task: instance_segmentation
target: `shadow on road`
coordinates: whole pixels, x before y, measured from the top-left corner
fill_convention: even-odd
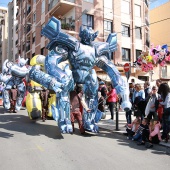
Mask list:
[[[58,128],[57,125],[50,125],[45,122],[41,124],[42,123],[37,123],[34,121],[30,120],[28,116],[22,115],[19,113],[5,114],[6,111],[5,110],[1,108],[0,109],[0,129],[10,130],[8,131],[12,132],[12,131],[24,133],[32,136],[44,135],[50,138],[57,139],[63,139],[63,137]],[[0,135],[0,137],[7,138],[13,137],[14,134],[10,133],[2,132],[1,130]],[[51,121],[55,121],[53,120],[48,120]],[[3,111],[4,110],[4,113]]]

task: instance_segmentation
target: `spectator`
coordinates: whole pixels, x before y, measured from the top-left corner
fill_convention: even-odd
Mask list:
[[[133,122],[131,124],[127,124],[126,128],[127,127],[126,129],[127,133],[127,137],[128,135],[127,139],[132,139],[133,136],[137,130],[140,125],[141,121],[140,118],[135,118]]]
[[[160,79],[157,79],[156,81],[156,85],[158,88],[158,94],[160,94],[159,88],[162,82]]]
[[[136,84],[135,86],[135,90],[133,94],[132,103],[133,101],[134,116],[139,117],[141,117],[142,120],[145,114],[146,101],[145,100],[145,94],[143,90],[142,91],[141,86],[140,84]]]
[[[147,103],[149,99],[149,95],[151,92],[150,82],[149,81],[145,81],[144,85],[145,99]]]
[[[132,104],[132,99],[134,91],[134,87],[133,83],[130,83],[129,85],[129,89],[130,93],[129,96],[129,100]],[[130,111],[126,111],[126,116],[127,124],[131,124],[132,119],[131,121],[132,110],[128,110]]]
[[[99,91],[100,91],[102,96],[103,96],[104,99],[106,99],[107,95],[107,89],[105,83],[102,81],[100,81],[99,84]]]
[[[98,92],[98,109],[102,112],[104,112],[105,111],[104,106],[104,99],[102,95],[101,96],[101,92]]]
[[[159,98],[160,98],[157,92],[157,89],[155,85],[154,87],[153,85],[152,90],[151,92],[148,96],[149,99],[147,104],[146,107],[145,112],[145,116],[147,116],[148,120],[149,123],[152,118],[157,119],[158,117],[157,111],[159,103]]]
[[[108,91],[107,96],[107,98],[108,96],[107,101],[111,115],[111,119],[108,121],[113,121],[114,119],[114,109],[116,105],[117,99],[118,98],[117,95],[116,91],[113,87],[111,83],[108,87]]]
[[[162,139],[161,140],[161,135],[160,131],[161,125],[159,121],[156,120],[158,119],[152,119],[150,120],[149,129],[150,134],[149,137],[149,141],[153,144],[158,144]]]
[[[140,125],[135,133],[135,134],[132,139],[133,140],[140,142],[137,144],[139,145],[144,145],[147,140],[148,142],[149,136],[149,131],[148,122],[147,118],[145,118],[142,120],[142,124],[140,124]]]
[[[161,123],[162,122],[163,108],[163,106],[159,104],[158,107],[157,111],[158,115],[158,119]],[[156,81],[156,85],[158,88],[158,94],[160,94],[161,93],[159,89],[162,82],[160,79],[157,79]],[[159,99],[160,103],[162,100],[160,97]]]
[[[164,101],[160,102],[160,104],[164,106],[163,116],[162,120],[163,119],[162,121],[163,125],[163,130],[162,139],[166,139],[165,140],[167,143],[169,138],[170,124],[170,89],[168,84],[166,83],[162,83],[159,88],[162,100]]]

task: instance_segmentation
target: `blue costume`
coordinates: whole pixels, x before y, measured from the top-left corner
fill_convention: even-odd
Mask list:
[[[19,111],[22,105],[22,102],[25,95],[26,89],[25,84],[24,84],[22,79],[27,75],[29,71],[25,65],[27,61],[23,58],[20,58],[19,56],[18,62],[19,63],[15,64],[11,62],[9,62],[7,58],[3,64],[3,66],[2,70],[3,74],[0,75],[0,81],[2,80],[5,84],[6,85],[3,92],[3,105],[5,109],[9,109],[10,107],[10,99],[9,92],[15,84],[16,88],[17,86],[18,95],[16,103],[15,110]]]
[[[98,32],[94,33],[91,28],[80,28],[80,35],[81,40],[80,42],[75,38],[61,31],[61,25],[60,21],[53,17],[52,17],[43,29],[42,31],[42,35],[46,36],[50,41],[47,47],[50,52],[46,58],[42,56],[37,56],[37,63],[41,64],[44,63],[45,65],[46,74],[35,67],[34,66],[30,72],[30,78],[35,81],[41,84],[49,89],[54,90],[58,96],[56,101],[60,101],[58,106],[54,107],[55,111],[53,114],[54,119],[58,115],[60,115],[59,122],[63,122],[59,125],[63,133],[69,133],[72,131],[69,116],[61,118],[61,116],[64,112],[69,114],[69,102],[62,99],[73,87],[73,83],[83,84],[83,86],[86,104],[91,111],[90,113],[84,110],[83,119],[83,123],[85,130],[93,132],[98,132],[98,127],[96,124],[100,119],[102,114],[98,109],[98,85],[97,76],[95,71],[92,67],[96,66],[100,68],[106,72],[109,76],[111,80],[113,87],[116,89],[117,93],[121,95],[122,99],[122,107],[124,110],[128,110],[131,108],[131,104],[129,101],[129,90],[127,82],[121,78],[120,74],[114,64],[110,61],[111,57],[111,52],[115,51],[117,47],[117,41],[115,33],[109,34],[108,38],[106,42],[94,42],[94,41],[98,34]],[[71,73],[69,74],[63,70],[59,69],[58,64],[68,59],[70,66],[71,70],[67,69]],[[67,111],[61,111],[62,102],[64,103],[63,106],[67,108]],[[64,90],[66,94],[62,94]]]

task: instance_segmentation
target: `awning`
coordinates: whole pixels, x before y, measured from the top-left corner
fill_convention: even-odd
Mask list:
[[[128,83],[130,83],[132,82],[133,79],[135,84],[137,83],[139,84],[143,84],[146,82],[144,81],[143,81],[133,76],[130,76],[129,80],[128,81]],[[109,76],[105,74],[97,74],[97,77],[104,81],[109,82],[111,81]],[[125,76],[120,76],[124,79],[127,79]]]

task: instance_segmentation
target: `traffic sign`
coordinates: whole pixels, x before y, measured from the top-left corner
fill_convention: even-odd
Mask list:
[[[130,64],[129,63],[125,63],[124,66],[124,70],[125,72],[129,72],[130,70]]]

